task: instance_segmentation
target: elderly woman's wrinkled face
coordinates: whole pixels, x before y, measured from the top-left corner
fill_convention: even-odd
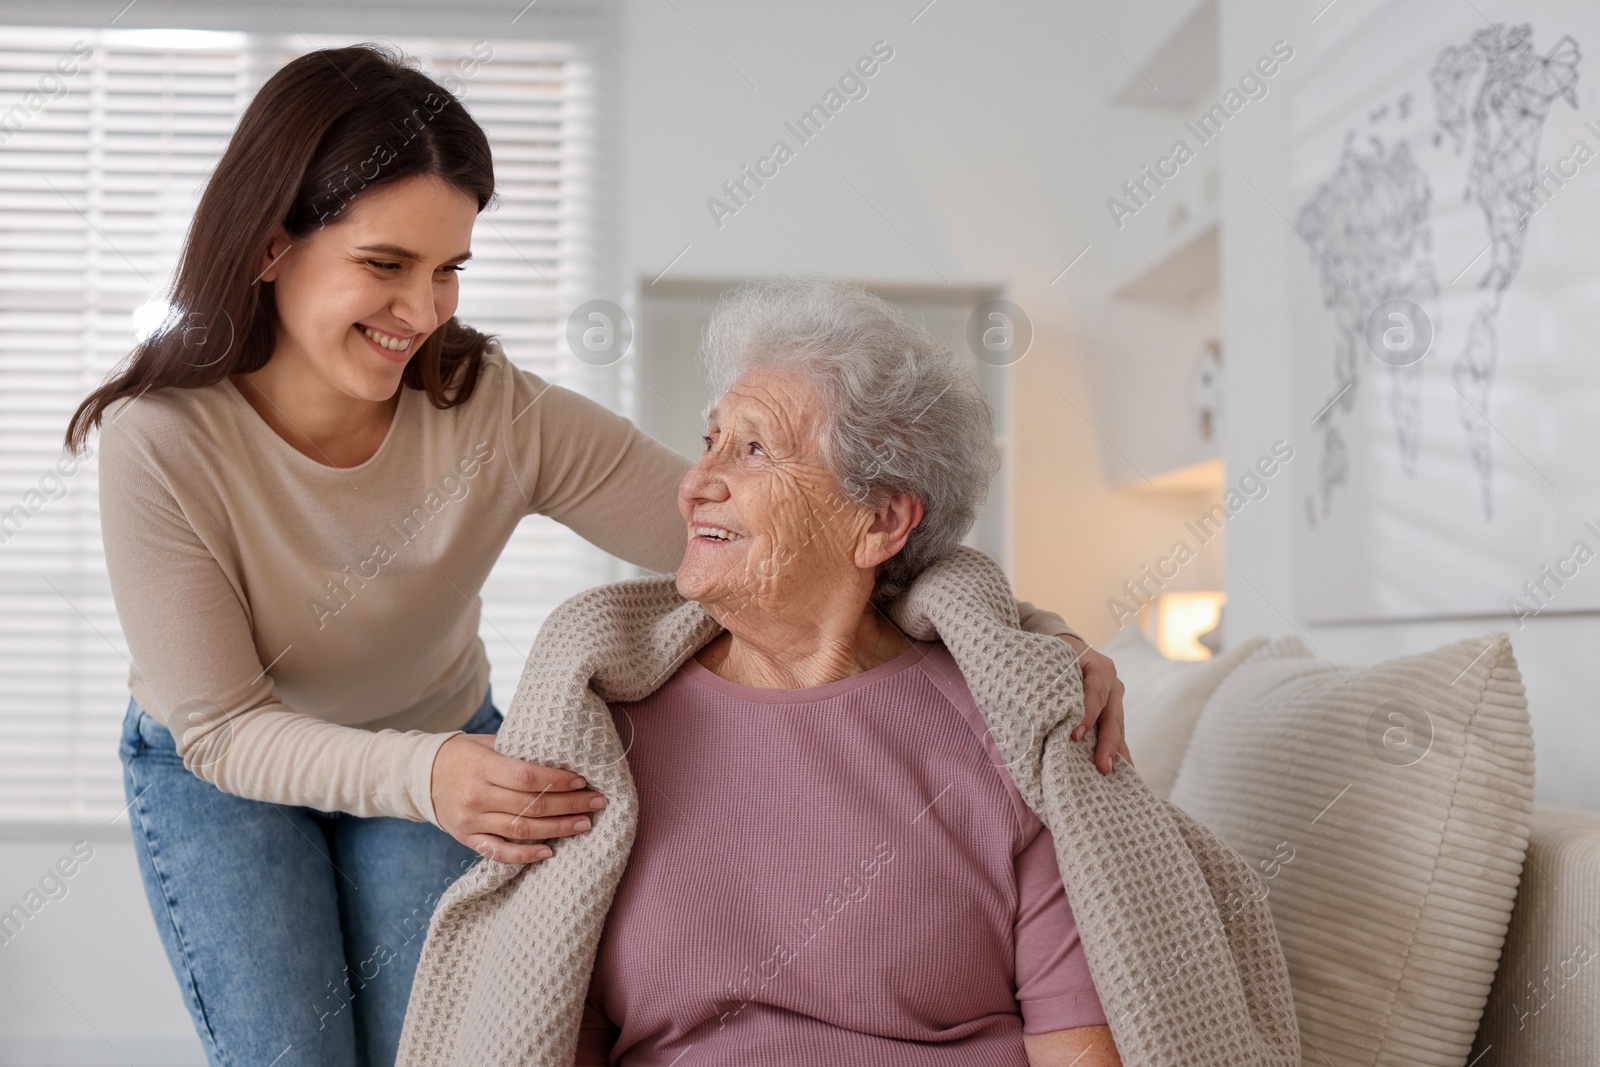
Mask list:
[[[758,368],[743,375],[717,402],[709,419],[701,458],[679,484],[679,508],[688,526],[688,544],[676,579],[679,593],[700,602],[729,629],[781,603],[791,611],[842,583],[870,583],[875,562],[858,551],[874,513],[849,498],[822,460],[816,432],[825,416],[814,390],[804,379],[776,368]]]

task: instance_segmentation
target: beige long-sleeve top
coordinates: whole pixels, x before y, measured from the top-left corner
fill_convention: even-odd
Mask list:
[[[419,391],[404,387],[386,438],[374,456],[354,467],[336,468],[300,453],[265,423],[229,379],[200,389],[159,389],[108,406],[99,444],[101,522],[111,589],[131,654],[130,691],[137,703],[171,731],[186,768],[229,793],[276,803],[437,823],[430,795],[435,753],[481,705],[491,670],[478,630],[481,585],[522,517],[547,514],[612,554],[654,571],[675,571],[686,543],[675,490],[690,463],[603,406],[514,365],[491,343],[476,390],[466,403],[440,411]],[[1039,632],[1072,633],[1059,617],[1021,603],[1025,626]]]

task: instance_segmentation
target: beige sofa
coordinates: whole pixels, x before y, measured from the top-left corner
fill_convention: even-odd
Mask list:
[[[1258,869],[1289,964],[1306,1067],[1600,1067],[1600,814],[1533,804],[1533,738],[1520,677],[1507,635],[1496,633],[1372,666],[1332,665],[1298,638],[1253,639],[1199,664],[1166,660],[1132,627],[1104,646],[1125,682],[1129,743],[1141,775],[1153,789],[1207,824]]]
[[[1474,1043],[1473,1056],[1484,1054],[1474,1067],[1597,1067],[1600,1063],[1600,813],[1535,804],[1523,874],[1488,1004]]]

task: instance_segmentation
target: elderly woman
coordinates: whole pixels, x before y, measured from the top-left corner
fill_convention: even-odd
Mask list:
[[[1049,832],[1022,801],[953,658],[940,642],[908,640],[882,610],[922,571],[962,543],[997,465],[991,410],[973,373],[898,310],[853,284],[787,281],[742,287],[718,308],[705,338],[718,398],[709,411],[702,456],[679,486],[688,543],[676,585],[726,629],[646,699],[610,705],[640,797],[638,834],[601,938],[578,1054],[579,1064],[1077,1064],[1120,1064],[1078,937]]]

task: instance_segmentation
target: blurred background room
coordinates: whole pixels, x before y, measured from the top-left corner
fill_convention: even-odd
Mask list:
[[[1171,660],[1205,660],[1250,637],[1295,635],[1329,663],[1365,665],[1499,630],[1509,633],[1526,690],[1541,803],[1600,812],[1600,478],[1598,241],[1600,237],[1600,89],[1600,7],[1571,2],[1316,0],[882,0],[793,4],[723,0],[54,0],[0,0],[0,904],[24,918],[0,925],[0,1065],[200,1064],[205,1061],[150,918],[133,857],[116,746],[130,668],[102,558],[94,456],[66,458],[61,436],[76,405],[169,310],[163,297],[199,190],[253,91],[286,60],[325,45],[381,40],[405,50],[460,97],[491,136],[501,197],[476,226],[460,318],[499,335],[514,362],[607,404],[687,456],[697,452],[706,392],[695,361],[698,335],[718,294],[744,278],[817,273],[857,279],[926,322],[979,370],[997,410],[1004,467],[970,542],[1003,562],[1018,596],[1055,611],[1128,670],[1152,649]],[[482,631],[503,708],[546,612],[573,592],[636,572],[549,519],[527,519],[485,587]],[[1484,115],[1463,57],[1496,49],[1532,58],[1540,80],[1517,82],[1518,116]]]

